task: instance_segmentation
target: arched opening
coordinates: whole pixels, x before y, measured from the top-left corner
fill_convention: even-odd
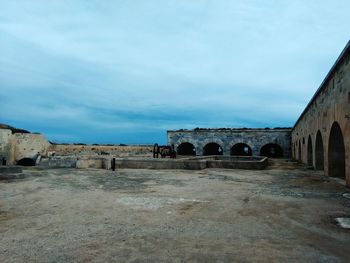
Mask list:
[[[301,143],[299,139],[298,155],[298,159],[301,163],[302,160],[301,151]]]
[[[193,144],[186,142],[185,143],[181,143],[177,148],[177,154],[180,155],[190,155],[195,156],[196,154],[196,150]]]
[[[231,153],[229,153],[233,156],[252,156],[252,150],[250,146],[244,143],[237,143],[239,144],[235,144],[231,149]]]
[[[315,169],[320,170],[324,170],[324,150],[322,136],[320,131],[318,131],[316,136],[315,149]]]
[[[328,162],[328,168],[329,176],[342,178],[345,179],[345,150],[344,141],[341,129],[338,123],[334,122],[332,126],[329,139]]]
[[[270,143],[263,146],[260,151],[260,155],[263,156],[274,158],[279,158],[283,157],[283,151],[281,147],[278,144]]]
[[[26,166],[35,166],[35,160],[34,160],[31,158],[22,158],[24,159],[19,159],[21,160],[17,161],[17,165]]]
[[[310,134],[308,138],[307,151],[307,163],[309,166],[313,166],[313,153],[312,140]]]
[[[221,146],[219,144],[215,143],[210,143],[206,145],[205,145],[203,149],[203,155],[207,156],[210,155],[223,155],[223,150]]]
[[[296,152],[295,145],[293,142],[293,151],[292,155],[293,159],[296,159],[295,152]]]

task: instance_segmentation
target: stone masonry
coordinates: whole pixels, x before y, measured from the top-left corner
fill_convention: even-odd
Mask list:
[[[176,150],[182,143],[189,143],[193,145],[196,151],[196,155],[203,155],[203,148],[210,143],[216,143],[222,147],[223,155],[231,155],[231,150],[234,145],[243,143],[249,146],[252,152],[251,155],[255,156],[259,156],[263,146],[269,144],[275,144],[281,147],[283,152],[283,157],[291,157],[290,146],[290,135],[291,129],[196,129],[194,130],[183,130],[173,131],[171,130],[167,131],[168,143],[170,145],[174,145]]]
[[[309,164],[319,170],[324,170],[326,175],[346,179],[348,187],[350,184],[350,41],[348,43],[321,85],[297,121],[292,132],[292,147],[293,157],[301,162]]]

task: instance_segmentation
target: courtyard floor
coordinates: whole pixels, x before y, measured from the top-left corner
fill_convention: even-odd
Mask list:
[[[269,169],[259,171],[241,170],[208,169],[199,171],[177,170],[135,170],[127,169],[115,171],[100,170],[54,169],[45,170],[37,168],[26,169],[22,172],[25,178],[0,182],[0,262],[209,262],[350,262],[350,230],[339,227],[335,222],[336,217],[350,217],[350,199],[343,197],[343,193],[350,191],[342,182],[322,176],[322,174],[285,160],[275,162]]]

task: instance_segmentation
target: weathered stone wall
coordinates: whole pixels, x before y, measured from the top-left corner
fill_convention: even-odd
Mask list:
[[[231,148],[238,143],[245,143],[251,148],[253,156],[259,156],[261,148],[265,145],[271,143],[279,145],[283,151],[283,157],[291,157],[290,146],[290,135],[291,129],[202,129],[197,130],[190,130],[168,131],[167,133],[169,145],[174,145],[177,150],[179,145],[185,143],[190,143],[196,148],[196,155],[203,155],[203,148],[210,143],[217,143],[223,148],[223,155],[231,155]]]
[[[151,152],[154,146],[142,145],[127,145],[123,146],[119,145],[71,145],[57,144],[55,145],[51,145],[49,151],[55,152],[55,155],[64,156],[70,155],[95,154],[112,154],[118,156],[125,157],[139,155],[145,155],[152,156]]]
[[[42,134],[22,133],[15,133],[11,138],[11,150],[10,159],[9,159],[11,163],[15,163],[19,160],[23,158],[31,158],[35,157],[39,153],[41,155],[46,156],[49,148],[50,144]]]
[[[322,170],[324,169],[326,175],[332,175],[332,164],[331,160],[341,158],[344,153],[341,146],[336,146],[340,149],[333,153],[330,147],[330,141],[334,144],[333,140],[343,140],[343,145],[345,149],[345,175],[348,187],[350,184],[350,86],[350,41],[310,102],[294,126],[292,133],[292,152],[294,158]],[[335,137],[331,135],[332,127],[340,127],[341,133],[337,133]],[[339,162],[334,165],[339,166]]]
[[[0,160],[4,157],[5,157],[7,161],[9,159],[10,149],[10,142],[12,134],[12,131],[9,129],[0,129]]]

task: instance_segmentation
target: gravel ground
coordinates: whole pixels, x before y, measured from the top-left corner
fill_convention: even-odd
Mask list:
[[[350,262],[350,230],[339,227],[334,218],[350,218],[350,199],[344,197],[343,193],[350,192],[341,182],[324,177],[320,172],[313,171],[289,162],[279,161],[266,170],[260,171],[211,169],[199,171],[169,170],[120,170],[116,171],[96,170],[56,169],[44,170],[35,168],[23,170],[23,179],[0,181],[0,262]]]

